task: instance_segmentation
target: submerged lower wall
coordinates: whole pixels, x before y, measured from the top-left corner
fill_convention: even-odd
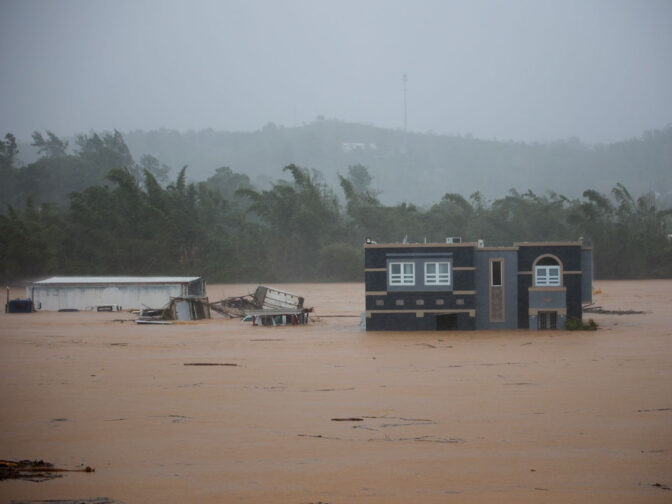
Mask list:
[[[389,311],[385,312],[367,312],[366,317],[366,331],[424,331],[447,330],[475,330],[475,313],[471,312],[443,313],[421,312],[415,312],[397,313]]]

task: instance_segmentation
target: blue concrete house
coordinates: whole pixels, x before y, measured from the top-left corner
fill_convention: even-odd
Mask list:
[[[582,304],[592,302],[592,249],[577,242],[517,243],[510,247],[485,247],[482,240],[477,243],[378,244],[368,239],[365,248],[366,330],[467,330],[528,328],[533,329],[563,329],[566,318],[582,318]]]

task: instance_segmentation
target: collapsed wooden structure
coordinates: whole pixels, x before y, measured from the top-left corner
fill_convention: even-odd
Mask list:
[[[241,296],[234,296],[210,304],[211,308],[221,314],[230,318],[240,318],[251,321],[254,326],[300,325],[308,322],[309,313],[313,312],[312,308],[303,308],[304,298],[282,290],[261,285],[256,288],[255,293]]]

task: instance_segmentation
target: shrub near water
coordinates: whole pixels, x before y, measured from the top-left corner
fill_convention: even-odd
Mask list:
[[[565,321],[565,329],[570,331],[585,330],[597,330],[598,324],[591,318],[586,324],[580,319],[575,317],[571,317]]]

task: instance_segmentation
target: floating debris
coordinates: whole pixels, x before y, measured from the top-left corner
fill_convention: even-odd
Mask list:
[[[172,323],[171,321],[146,319],[139,318],[134,321],[138,324],[147,325],[171,325]]]
[[[422,421],[403,423],[389,423],[381,424],[380,426],[381,428],[396,427],[403,427],[421,425],[434,425],[437,423],[435,422],[422,420]]]
[[[142,324],[167,325],[173,323],[170,321],[191,321],[211,318],[210,305],[208,297],[202,296],[184,296],[180,297],[171,297],[169,303],[163,309],[146,308],[138,312],[139,316],[135,323]]]
[[[648,312],[637,310],[613,310],[605,309],[601,306],[590,305],[582,307],[584,313],[611,314],[620,315],[641,314],[645,314]]]
[[[356,389],[354,387],[350,387],[348,388],[335,388],[317,389],[313,389],[301,390],[301,392],[324,392],[345,391],[351,391]]]
[[[340,440],[340,438],[329,437],[321,435],[316,435],[302,434],[298,434],[299,437],[319,438],[322,439],[333,439]]]
[[[215,311],[229,318],[243,318],[246,314],[246,310],[258,309],[259,307],[253,294],[248,294],[248,295],[229,297],[222,300],[210,303],[210,308]]]
[[[186,321],[207,319],[211,319],[209,297],[191,296],[185,297],[177,297],[171,298],[168,308],[164,312],[164,318],[170,320],[175,320]]]
[[[304,298],[288,292],[261,285],[256,288],[254,294],[230,297],[209,304],[211,309],[229,318],[240,318],[244,321],[251,321],[254,326],[300,325],[308,322],[309,313],[313,312],[313,308],[303,308]]]
[[[234,363],[213,363],[197,362],[195,363],[184,363],[184,366],[230,366],[234,367],[239,366],[238,364]]]
[[[57,468],[51,463],[40,460],[22,460],[18,461],[6,460],[0,460],[0,480],[13,479],[18,479],[35,482],[41,482],[56,478],[62,477],[62,472],[95,472],[95,469],[88,466],[80,469],[71,469]]]
[[[430,348],[437,348],[436,346],[428,343],[415,343],[416,346],[424,346]]]
[[[10,504],[125,504],[121,501],[104,497],[95,497],[97,498],[73,499],[64,499],[52,500],[54,499],[42,500],[18,501],[14,500],[10,501]]]
[[[191,417],[186,416],[182,415],[171,414],[169,415],[156,415],[151,417],[154,418],[158,418],[167,419],[172,423],[187,422],[185,421],[191,420]]]
[[[446,438],[438,436],[420,436],[416,437],[391,439],[394,441],[406,441],[429,442],[440,443],[461,444],[465,442],[465,440],[460,438]]]

